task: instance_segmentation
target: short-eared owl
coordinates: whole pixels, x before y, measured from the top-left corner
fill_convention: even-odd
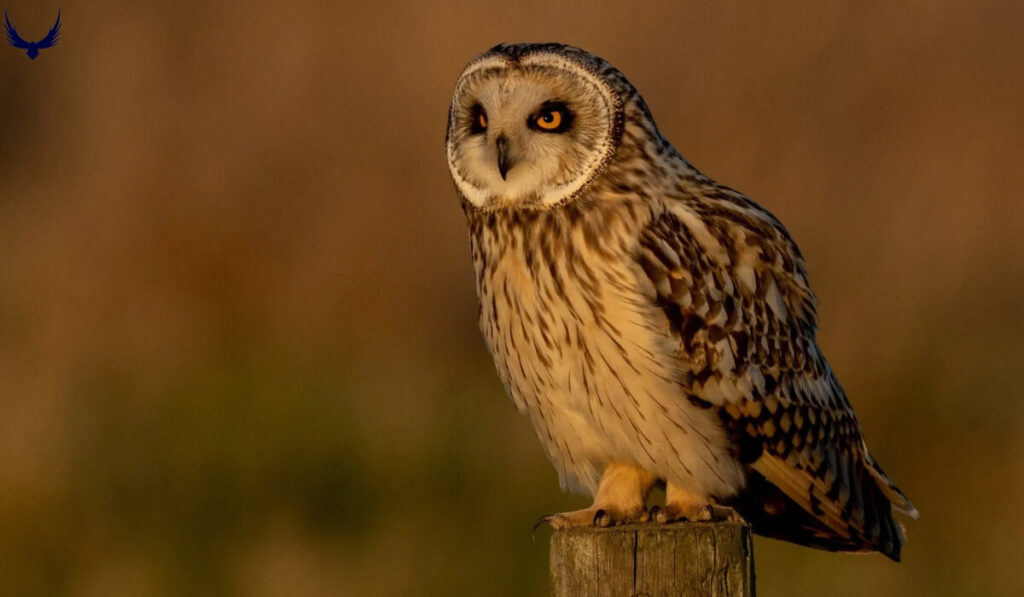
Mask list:
[[[659,522],[740,515],[759,533],[815,547],[848,551],[879,551],[897,560],[905,538],[891,511],[917,516],[914,508],[868,453],[856,416],[816,342],[816,304],[799,250],[782,223],[753,200],[700,174],[661,136],[642,97],[624,75],[605,61],[578,48],[557,44],[502,44],[473,59],[458,79],[450,109],[446,144],[448,164],[468,220],[483,334],[504,384],[519,410],[528,415],[565,488],[594,496],[591,508],[546,517],[554,527],[655,520]],[[665,483],[666,504],[646,510],[647,493],[655,483]]]

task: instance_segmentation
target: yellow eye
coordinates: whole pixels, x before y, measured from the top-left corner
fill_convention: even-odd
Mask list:
[[[478,116],[477,121],[478,119],[478,125],[482,128],[487,128],[487,119],[485,115],[486,114],[480,113]]]
[[[535,122],[538,127],[544,130],[556,130],[561,126],[563,119],[562,111],[556,110],[548,110],[539,115]]]

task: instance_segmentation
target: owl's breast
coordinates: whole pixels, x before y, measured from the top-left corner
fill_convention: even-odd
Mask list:
[[[540,235],[561,230],[556,226],[476,228],[472,243],[480,306],[480,326],[503,383],[519,410],[529,416],[549,457],[559,471],[563,484],[573,488],[594,489],[604,465],[612,461],[634,462],[664,477],[684,481],[697,477],[698,486],[715,477],[706,464],[726,457],[726,440],[714,415],[690,403],[682,390],[678,343],[666,326],[663,313],[653,299],[654,290],[645,286],[634,259],[613,257],[621,250],[628,256],[628,237],[609,234],[600,247],[586,242],[585,230],[569,228],[553,238]]]

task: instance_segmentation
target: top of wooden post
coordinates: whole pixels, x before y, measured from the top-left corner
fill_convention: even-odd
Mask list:
[[[626,525],[607,528],[583,527],[555,531],[551,537],[550,552],[551,593],[553,597],[673,597],[677,596],[752,597],[754,593],[754,578],[752,536],[748,525],[732,522],[683,523],[663,525],[651,523]]]

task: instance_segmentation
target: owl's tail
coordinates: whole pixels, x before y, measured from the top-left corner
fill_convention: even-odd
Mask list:
[[[774,456],[765,454],[754,464],[755,469],[750,470],[746,489],[727,503],[743,516],[758,534],[807,546],[833,551],[866,552],[877,551],[896,561],[900,561],[901,549],[906,539],[904,528],[893,519],[893,509],[916,517],[917,512],[907,499],[872,461],[855,463],[845,470],[847,477],[832,484],[828,491],[813,483],[804,483],[784,461]]]
[[[910,517],[916,521],[919,517],[919,513],[907,497],[884,472],[871,456],[867,454],[868,470],[892,505],[892,509]]]

